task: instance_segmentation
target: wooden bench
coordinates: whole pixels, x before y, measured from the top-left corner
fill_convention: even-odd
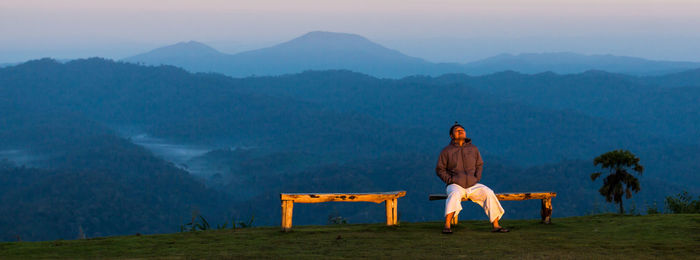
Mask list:
[[[286,232],[291,230],[293,210],[294,203],[315,203],[341,201],[344,202],[371,202],[378,203],[385,202],[386,206],[386,225],[398,225],[397,212],[397,199],[406,195],[406,191],[393,191],[391,192],[363,193],[280,193],[282,212],[282,230]]]
[[[552,204],[551,202],[553,197],[556,197],[556,192],[532,192],[528,193],[499,193],[495,196],[501,201],[516,201],[534,199],[541,199],[541,213],[542,223],[548,224],[551,223],[552,208]],[[447,198],[447,194],[429,194],[429,200],[443,200]],[[457,224],[458,219],[456,214],[453,218],[452,224]],[[462,200],[463,202],[468,200],[465,196]]]

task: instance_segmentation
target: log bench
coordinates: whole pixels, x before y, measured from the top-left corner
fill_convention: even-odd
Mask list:
[[[292,219],[294,203],[310,203],[333,202],[371,202],[378,203],[385,202],[386,206],[386,224],[389,226],[398,224],[397,211],[397,204],[398,198],[405,196],[406,191],[393,191],[391,192],[361,193],[281,193],[280,196],[282,204],[282,220],[281,222],[282,230],[286,232],[290,231],[292,226]]]
[[[534,199],[541,199],[541,213],[542,223],[548,224],[551,223],[552,208],[552,204],[551,202],[553,197],[556,197],[556,192],[530,192],[528,193],[501,193],[495,194],[499,201],[516,201]],[[429,200],[443,200],[447,198],[447,194],[429,194]],[[452,220],[452,224],[457,224],[458,220],[457,215],[455,215]],[[463,196],[462,201],[468,201],[469,199]]]

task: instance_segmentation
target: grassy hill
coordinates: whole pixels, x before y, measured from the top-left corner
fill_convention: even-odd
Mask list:
[[[138,235],[85,239],[87,240],[0,243],[0,259],[53,258],[228,258],[305,258],[320,257],[324,259],[345,258],[409,258],[428,259],[449,257],[464,258],[484,258],[493,259],[499,257],[532,259],[547,258],[679,258],[688,259],[697,258],[700,253],[700,214],[689,214],[630,216],[606,214],[599,215],[553,219],[553,225],[544,225],[535,220],[503,220],[502,224],[512,229],[507,234],[491,233],[487,221],[461,221],[452,235],[440,234],[441,222],[403,223],[397,227],[389,227],[379,224],[336,225],[328,226],[296,226],[291,233],[280,232],[279,227],[268,227],[220,230],[154,235]]]

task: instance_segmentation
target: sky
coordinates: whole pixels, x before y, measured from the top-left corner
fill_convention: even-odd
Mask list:
[[[67,59],[98,56],[114,59],[123,58],[182,41],[200,41],[228,54],[269,46],[293,39],[310,31],[326,31],[358,34],[389,48],[434,62],[469,62],[504,53],[575,52],[585,54],[608,54],[660,60],[700,61],[700,5],[700,1],[694,0],[446,0],[263,0],[248,1],[228,0],[117,0],[1,0],[0,5],[0,63],[17,62],[44,57]]]

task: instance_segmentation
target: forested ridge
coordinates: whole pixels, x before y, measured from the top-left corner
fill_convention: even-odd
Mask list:
[[[217,223],[254,216],[256,225],[276,225],[279,221],[279,192],[355,192],[405,189],[409,195],[398,203],[403,221],[435,220],[441,217],[442,203],[427,201],[427,194],[441,192],[444,186],[433,172],[438,152],[450,141],[446,131],[455,120],[462,123],[486,160],[483,182],[498,192],[548,190],[557,191],[554,217],[586,214],[609,207],[597,193],[598,183],[590,182],[593,156],[614,149],[628,149],[639,155],[647,169],[641,178],[642,190],[635,198],[637,211],[683,189],[698,194],[700,145],[695,137],[700,125],[700,84],[692,80],[697,71],[654,77],[638,77],[602,72],[562,75],[550,73],[531,75],[507,72],[478,77],[454,74],[437,77],[408,77],[396,80],[382,79],[348,71],[308,71],[300,74],[236,79],[217,74],[192,73],[170,66],[142,66],[95,58],[61,63],[46,58],[0,69],[0,198],[4,213],[0,221],[0,240],[76,238],[82,231],[86,236],[174,232],[196,212]],[[372,203],[304,205],[295,210],[295,224],[324,224],[328,215],[339,215],[352,222],[381,222],[383,208]],[[210,151],[183,162],[172,162],[137,144],[124,128],[172,142],[210,147]],[[504,203],[509,218],[532,218],[539,215],[537,202]],[[483,213],[476,207],[466,207],[465,217],[479,219]]]

